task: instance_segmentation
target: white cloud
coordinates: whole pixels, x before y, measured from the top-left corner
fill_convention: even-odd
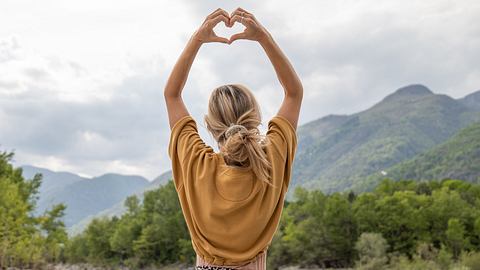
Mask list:
[[[238,6],[238,2],[230,1],[75,1],[48,0],[39,5],[34,1],[19,1],[2,2],[0,11],[0,148],[15,149],[17,162],[94,176],[111,171],[129,174],[135,173],[152,178],[171,167],[166,148],[170,134],[162,92],[169,74],[189,37],[209,13],[220,6],[230,12]],[[269,31],[292,63],[304,84],[305,97],[299,121],[302,124],[328,114],[344,114],[366,109],[399,87],[412,83],[424,83],[435,92],[460,97],[480,88],[479,50],[480,46],[480,26],[477,22],[480,11],[480,2],[472,0],[457,2],[447,0],[414,2],[396,1],[304,1],[298,2],[270,0],[266,1],[244,1],[240,6],[252,12]],[[221,84],[238,82],[250,86],[262,107],[264,124],[277,112],[282,100],[283,91],[270,61],[260,45],[251,41],[238,40],[231,45],[210,43],[201,48],[191,70],[183,94],[188,109],[197,121],[201,135],[209,145],[217,147],[202,124],[210,91]],[[234,29],[223,29],[221,24],[217,29],[220,35],[229,35],[244,28],[238,24]]]

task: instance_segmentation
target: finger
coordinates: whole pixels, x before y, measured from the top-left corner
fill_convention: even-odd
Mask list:
[[[233,11],[231,15],[235,14],[234,13],[236,14],[238,12],[240,14],[244,13],[242,14],[247,15],[252,15],[251,13],[240,7],[239,7]]]
[[[239,7],[240,8],[238,8],[233,12],[231,12],[233,13],[229,16],[232,17],[235,15],[239,15],[244,17],[254,19],[252,20],[256,21],[256,19],[254,15],[247,11]]]
[[[248,18],[255,20],[255,17],[254,19],[253,15],[241,12],[242,11],[237,11],[232,14],[234,15],[231,15],[231,18],[236,15],[241,17]]]
[[[239,12],[239,8],[235,9],[230,15],[230,19],[231,18],[235,15],[240,15]]]
[[[207,16],[207,17],[204,22],[209,21],[207,20],[211,20],[215,18],[220,15],[221,15],[225,16],[228,20],[226,24],[229,23],[229,14],[227,12],[223,10],[220,10],[216,12],[210,16]]]
[[[252,26],[257,26],[257,23],[255,22],[256,21],[250,18],[244,18],[244,23],[246,20],[246,23],[250,24]]]
[[[243,18],[242,20],[242,17],[238,15],[234,15],[230,20],[230,23],[232,26],[234,22],[239,22],[245,26],[250,25],[251,25],[252,20],[248,18]]]
[[[222,14],[221,14],[216,17],[208,21],[211,26],[211,28],[213,28],[222,20],[227,27],[229,23],[229,18]]]
[[[254,18],[252,14],[247,13],[240,10],[236,10],[230,14],[230,17],[234,17],[232,16],[237,15],[250,18]]]
[[[240,7],[237,8],[237,9],[246,13],[246,14],[253,15],[251,13],[244,9]]]
[[[235,14],[238,14],[245,17],[254,17],[252,13],[251,15],[251,13],[246,11],[243,9],[239,8],[239,9],[235,11]]]
[[[230,44],[230,40],[226,38],[222,37],[215,36],[210,39],[214,42],[218,42]]]
[[[215,15],[223,9],[220,8],[215,9],[212,13],[211,12],[208,16],[207,14],[207,18],[211,18],[215,16]]]
[[[212,19],[214,18],[220,14],[222,14],[226,16],[228,18],[229,18],[229,14],[224,10],[220,8],[219,8],[212,13],[206,17],[205,21],[210,20],[208,19]]]
[[[216,13],[221,9],[219,8],[218,8],[211,13],[205,17],[204,22],[211,18],[211,17],[215,15],[215,13]]]
[[[229,42],[230,40],[230,44],[231,43],[236,40],[241,39],[246,39],[246,33],[244,32],[240,33],[238,33],[231,36]]]

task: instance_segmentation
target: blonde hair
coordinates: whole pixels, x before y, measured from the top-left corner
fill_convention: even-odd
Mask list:
[[[214,139],[218,142],[221,154],[237,165],[229,164],[231,166],[252,169],[257,178],[262,180],[268,184],[275,187],[271,182],[271,164],[265,152],[265,146],[270,143],[267,137],[260,134],[258,127],[261,123],[261,115],[260,108],[252,92],[245,86],[241,84],[227,84],[214,89],[209,98],[208,114],[203,117],[208,131],[213,135]]]

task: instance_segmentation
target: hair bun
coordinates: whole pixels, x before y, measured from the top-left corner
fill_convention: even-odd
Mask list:
[[[229,127],[225,132],[225,137],[227,138],[240,131],[243,131],[245,133],[249,132],[248,131],[246,127],[242,125],[234,124],[232,123]]]

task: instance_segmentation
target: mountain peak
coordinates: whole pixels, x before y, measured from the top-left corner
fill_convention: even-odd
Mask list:
[[[413,98],[426,97],[424,96],[434,95],[434,93],[429,89],[425,86],[421,84],[412,84],[398,89],[393,93],[385,97],[384,100],[392,100],[408,98],[410,99]]]
[[[421,84],[414,84],[410,85],[400,88],[393,93],[393,95],[399,95],[403,96],[407,95],[409,96],[414,95],[419,96],[432,95],[433,93],[432,91],[425,86]]]

